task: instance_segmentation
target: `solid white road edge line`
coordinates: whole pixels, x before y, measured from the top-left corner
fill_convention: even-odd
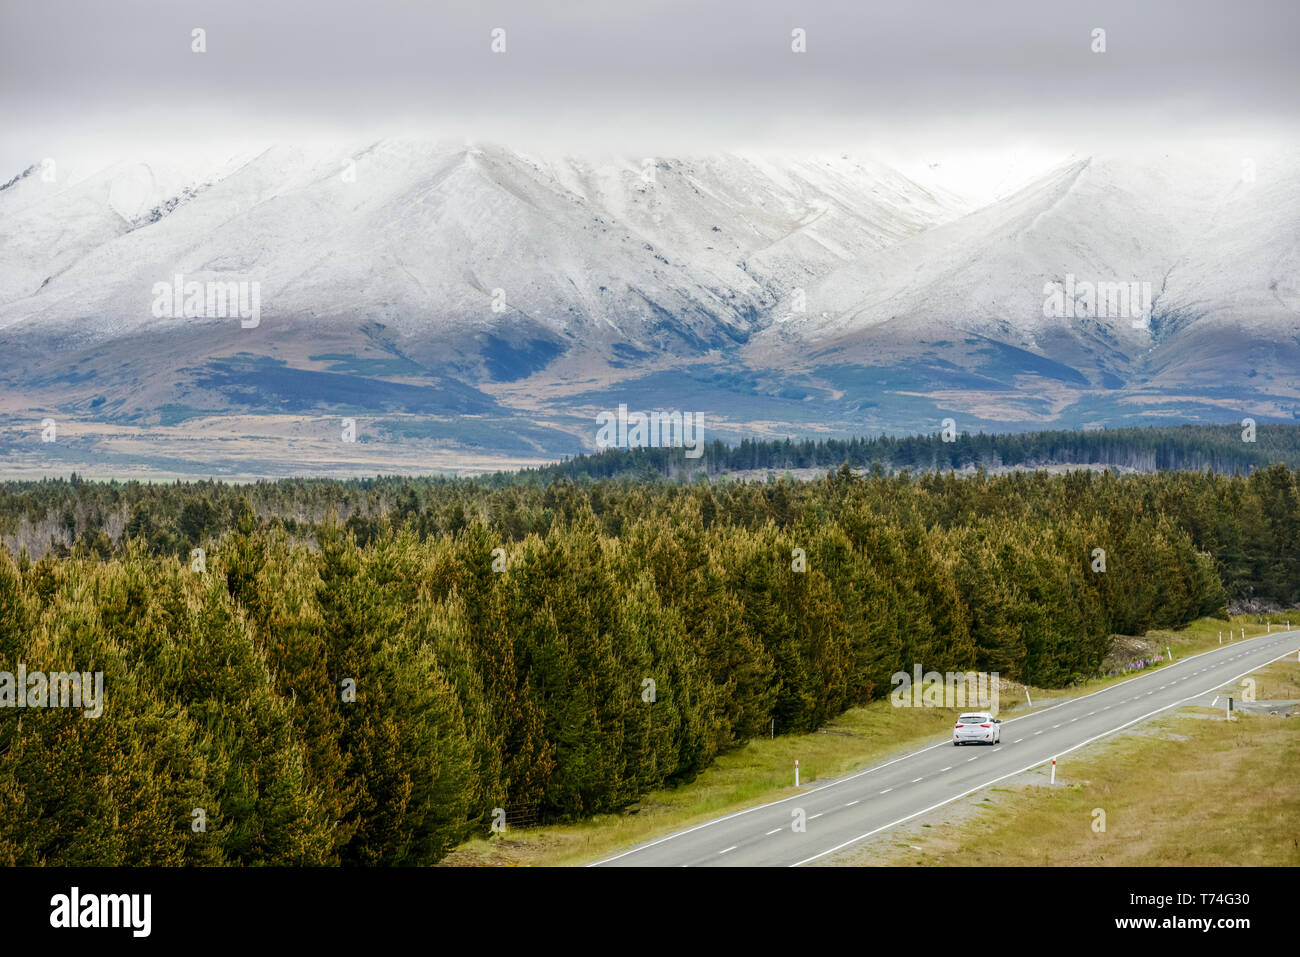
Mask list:
[[[623,857],[742,815],[765,809],[831,787],[839,785],[941,746],[948,745],[950,741],[945,741],[917,750],[848,776],[786,798],[738,811],[665,836],[650,842],[635,846],[614,856],[590,863],[584,866],[592,867],[617,860]],[[1068,699],[1055,705],[1009,719],[1004,724],[1031,717],[1035,717],[1057,708],[1066,706],[1093,696],[1126,686],[1153,676],[1159,672],[1148,672],[1122,681],[1086,695]],[[1174,668],[1220,650],[1216,648],[1173,662],[1168,668]],[[1291,632],[1283,633],[1282,642]]]
[[[787,866],[794,867],[809,863],[918,816],[922,815],[991,785],[1042,765],[1045,761],[1038,761],[1023,768],[998,777],[931,806],[873,830],[813,856]],[[1058,752],[1057,756],[1069,753],[1155,715],[1210,693],[1206,691],[1192,695],[1134,719],[1120,726]],[[1291,652],[1287,651],[1282,655],[1256,665],[1234,677],[1223,680],[1225,684],[1236,680],[1274,662],[1290,656]]]

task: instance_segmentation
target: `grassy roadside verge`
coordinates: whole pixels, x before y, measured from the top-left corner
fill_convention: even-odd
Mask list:
[[[1242,713],[1229,725],[1219,709],[1187,707],[1149,722],[1129,734],[1104,739],[1062,759],[1055,787],[1049,787],[1046,773],[1030,772],[1024,784],[991,788],[970,797],[963,807],[942,808],[879,839],[845,851],[828,863],[840,865],[1009,866],[1300,866],[1300,717]],[[1292,658],[1266,666],[1254,674],[1259,700],[1300,699],[1300,664]]]
[[[507,832],[503,835],[471,839],[443,860],[443,866],[509,866],[582,864],[709,819],[793,794],[793,761],[800,761],[801,785],[840,777],[934,742],[947,734],[956,712],[945,709],[893,708],[887,699],[848,711],[815,733],[754,740],[720,756],[691,783],[651,793],[621,813],[601,815],[580,822]],[[1177,632],[1152,632],[1143,639],[1129,639],[1117,658],[1155,657],[1151,649],[1169,649],[1176,660],[1218,647],[1218,634],[1233,629],[1238,641],[1244,625],[1250,638],[1266,633],[1254,616],[1239,616],[1230,622],[1204,618]],[[1104,678],[1064,689],[1028,689],[1035,709],[1114,684],[1132,674]],[[1026,713],[1025,694],[1002,692],[1001,710]],[[1299,612],[1294,623],[1300,628]]]

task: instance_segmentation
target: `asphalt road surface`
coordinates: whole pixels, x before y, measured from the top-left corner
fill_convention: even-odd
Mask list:
[[[786,799],[738,812],[659,838],[598,862],[591,866],[795,866],[823,861],[834,852],[1000,781],[1044,765],[1087,744],[1183,704],[1207,705],[1230,682],[1239,689],[1239,679],[1273,660],[1296,655],[1300,648],[1300,630],[1236,641],[1125,680],[1103,690],[1003,721],[1000,746],[951,744],[951,737],[836,781],[803,787]],[[803,809],[806,825],[804,832],[793,831],[794,809]]]

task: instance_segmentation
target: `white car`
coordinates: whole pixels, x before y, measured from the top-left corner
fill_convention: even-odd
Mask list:
[[[980,743],[994,745],[1000,743],[1000,721],[987,712],[975,712],[960,715],[954,727],[953,738],[954,746],[969,743]]]

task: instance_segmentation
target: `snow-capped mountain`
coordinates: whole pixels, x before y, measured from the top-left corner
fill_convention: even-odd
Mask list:
[[[940,380],[982,375],[995,381],[974,389],[989,394],[1016,386],[1031,403],[1060,388],[1114,392],[1166,389],[1187,396],[1210,396],[1223,407],[1269,409],[1285,396],[1293,409],[1300,387],[1294,370],[1300,355],[1300,152],[1278,151],[1244,159],[1239,152],[1209,149],[1197,155],[1099,156],[1073,159],[1002,201],[855,259],[805,290],[806,311],[755,336],[745,350],[751,364],[792,370],[791,355],[810,374],[829,366],[895,366],[908,363]],[[1053,294],[1088,283],[1097,290],[1096,301],[1062,311]],[[1129,309],[1117,300],[1103,302],[1103,291],[1134,292]]]
[[[322,324],[380,322],[400,336],[416,337],[524,323],[537,335],[674,350],[739,342],[757,327],[757,313],[795,285],[808,282],[857,257],[932,226],[962,211],[955,198],[931,193],[883,166],[840,157],[775,164],[737,156],[697,159],[538,159],[494,147],[385,141],[357,151],[274,148],[183,183],[176,171],[143,164],[118,164],[65,186],[49,186],[28,176],[0,196],[0,237],[7,251],[0,281],[0,328],[37,327],[88,343],[169,326],[150,313],[151,288],[178,272],[198,281],[236,277],[260,282],[264,317]]]
[[[939,417],[960,410],[964,427],[1122,423],[1160,416],[1224,420],[1243,412],[1290,419],[1300,407],[1300,252],[1300,161],[1295,151],[1077,156],[982,209],[865,158],[726,155],[699,157],[538,156],[494,146],[386,140],[363,146],[275,146],[189,159],[135,158],[50,172],[37,163],[0,187],[0,376],[9,413],[55,410],[75,417],[144,424],[199,415],[344,412],[481,418],[502,423],[540,452],[590,447],[590,410],[628,401],[643,408],[690,405],[739,435],[936,428]],[[182,283],[256,283],[260,317],[186,314],[179,300],[159,309],[158,288]],[[1073,296],[1089,284],[1134,289],[1134,309],[1116,316]],[[1069,289],[1068,309],[1051,309],[1049,291]]]

